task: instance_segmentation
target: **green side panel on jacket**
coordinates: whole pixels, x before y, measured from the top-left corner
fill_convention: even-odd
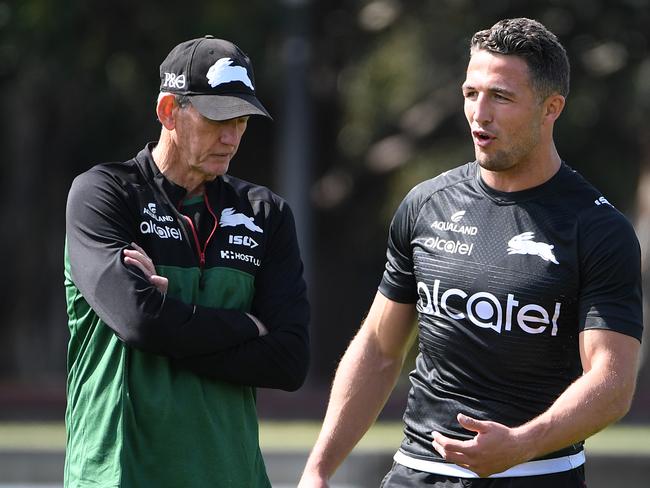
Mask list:
[[[90,308],[70,279],[66,253],[66,289],[71,337],[68,358],[68,406],[66,414],[68,445],[66,456],[66,487],[174,488],[178,487],[215,488],[270,488],[258,442],[258,428],[254,388],[205,379],[172,366],[167,358],[143,352],[124,345]],[[227,268],[214,268],[201,272],[196,268],[164,267],[157,267],[158,273],[170,279],[168,294],[189,303],[246,311],[250,309],[254,288],[253,276]]]
[[[68,348],[68,372],[67,387],[68,397],[66,413],[67,445],[64,472],[64,487],[108,487],[119,486],[121,468],[120,455],[123,446],[122,403],[126,353],[125,348],[112,331],[103,324],[71,281],[68,254],[66,245],[64,265],[65,287],[70,337]]]
[[[122,417],[123,378],[125,373],[126,349],[109,328],[102,323],[67,277],[65,283],[68,307],[70,336],[68,351],[68,378],[67,382],[68,400],[66,413],[67,445],[75,447],[66,451],[64,486],[72,487],[99,486],[119,486],[120,472],[120,455],[123,446]]]

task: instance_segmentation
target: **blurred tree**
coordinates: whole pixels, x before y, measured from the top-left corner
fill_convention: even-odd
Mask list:
[[[104,2],[27,0],[0,2],[0,82],[4,121],[0,137],[5,154],[0,173],[5,190],[0,197],[0,213],[5,229],[0,251],[5,260],[0,313],[3,319],[0,342],[11,345],[0,358],[0,405],[3,393],[2,384],[42,385],[54,382],[62,394],[67,336],[62,283],[62,259],[65,197],[72,178],[95,162],[127,159],[159,134],[153,106],[159,86],[158,65],[176,42],[210,33],[233,40],[253,58],[261,98],[276,117],[276,123],[252,122],[231,172],[280,190],[278,157],[284,157],[295,132],[280,133],[291,125],[284,107],[293,56],[304,56],[310,67],[306,93],[311,97],[313,119],[301,136],[309,139],[314,183],[307,181],[313,207],[310,293],[313,306],[312,339],[313,359],[308,392],[328,388],[336,363],[364,315],[379,282],[383,268],[388,223],[399,201],[413,184],[474,158],[464,119],[460,92],[471,34],[505,17],[526,16],[539,19],[560,37],[572,60],[572,91],[555,135],[561,155],[605,193],[611,202],[634,219],[636,202],[646,201],[648,189],[635,196],[640,173],[650,175],[650,0],[547,0],[511,1],[439,0],[431,3],[412,0],[284,0],[277,2],[224,0],[217,2],[153,0]],[[291,9],[303,8],[301,22],[308,23],[300,49],[286,38]],[[650,204],[640,205],[637,220],[641,236],[649,235]]]
[[[7,226],[0,247],[5,263],[0,293],[5,297],[0,306],[3,323],[0,340],[10,345],[0,357],[0,382],[34,386],[55,382],[61,387],[65,377],[65,347],[68,338],[62,282],[65,199],[72,178],[97,162],[129,159],[148,141],[158,138],[159,127],[155,117],[155,102],[159,86],[158,65],[177,42],[210,33],[233,40],[255,60],[260,96],[272,110],[276,56],[267,54],[277,48],[280,13],[271,3],[258,0],[243,3],[186,1],[181,5],[172,1],[110,2],[23,0],[16,2],[0,2],[0,82],[4,124],[0,136],[4,153],[1,175],[5,190],[0,198],[0,216]],[[246,162],[243,172],[268,182],[271,174],[269,149],[273,136],[272,128],[264,123],[251,125],[250,135],[252,150],[244,148],[237,163]],[[256,152],[257,146],[267,148],[266,152]]]

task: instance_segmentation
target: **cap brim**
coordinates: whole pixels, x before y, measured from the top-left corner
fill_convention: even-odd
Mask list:
[[[192,95],[191,98],[192,105],[204,116],[209,119],[217,121],[229,120],[234,118],[253,115],[260,115],[272,119],[269,113],[255,96],[246,94],[238,94],[236,95]]]

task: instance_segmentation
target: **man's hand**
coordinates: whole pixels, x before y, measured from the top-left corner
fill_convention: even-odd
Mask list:
[[[168,278],[156,274],[155,266],[153,262],[142,248],[135,243],[131,243],[131,246],[135,249],[124,249],[124,263],[127,265],[133,265],[139,268],[145,275],[151,284],[155,286],[161,293],[166,294],[168,287]]]
[[[305,471],[302,476],[300,480],[297,488],[329,488],[330,486],[327,480],[317,475]]]
[[[519,441],[516,431],[502,424],[490,421],[482,421],[471,418],[459,413],[457,417],[459,423],[466,429],[478,433],[473,439],[464,441],[449,438],[437,432],[433,432],[433,446],[440,455],[446,460],[473,471],[481,477],[487,477],[492,474],[503,472],[509,468],[528,460],[524,448]]]

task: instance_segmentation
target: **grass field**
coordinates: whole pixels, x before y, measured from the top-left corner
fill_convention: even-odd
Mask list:
[[[0,423],[0,451],[63,451],[65,442],[65,431],[62,423]],[[588,453],[625,456],[630,455],[650,456],[650,425],[614,425],[587,440]],[[316,422],[285,422],[263,421],[260,428],[260,442],[263,450],[268,452],[297,451],[309,451],[317,436],[321,425]],[[394,451],[402,439],[402,422],[376,423],[358,445],[354,452]]]

